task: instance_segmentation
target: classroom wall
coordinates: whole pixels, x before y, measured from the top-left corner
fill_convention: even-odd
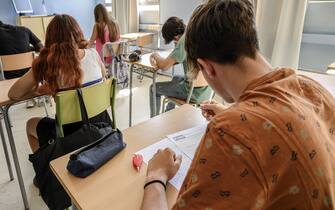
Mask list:
[[[5,23],[11,24],[15,24],[16,20],[16,13],[13,5],[11,0],[0,0],[0,20]]]
[[[46,6],[48,14],[63,13],[71,15],[76,18],[82,29],[86,38],[89,38],[91,34],[92,28],[94,24],[94,19],[93,10],[97,2],[100,2],[104,0],[46,0]],[[16,19],[17,15],[11,0],[0,0],[0,20],[6,23],[16,25]],[[42,5],[42,0],[30,0],[34,11],[34,15],[43,15],[44,13]]]
[[[335,26],[334,22],[335,16],[335,2],[329,2],[327,3],[309,3],[307,8],[305,22],[304,27],[304,31],[300,53],[299,67],[303,69],[309,69],[315,71],[325,72],[327,68],[328,64],[335,62]]]

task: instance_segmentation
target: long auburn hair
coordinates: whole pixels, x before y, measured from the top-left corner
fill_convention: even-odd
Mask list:
[[[97,25],[97,33],[98,37],[103,44],[106,42],[104,34],[105,34],[105,27],[107,26],[109,33],[109,38],[111,42],[113,42],[117,40],[119,35],[119,28],[116,22],[112,21],[114,20],[109,17],[107,10],[104,5],[100,4],[97,4],[94,10],[95,23],[96,21]]]
[[[33,62],[32,67],[34,78],[36,83],[36,87],[41,83],[46,85],[52,95],[54,95],[62,88],[75,88],[81,86],[82,75],[82,71],[80,67],[80,59],[78,53],[78,49],[83,49],[87,47],[88,42],[84,39],[84,35],[77,22],[74,18],[68,15],[56,15],[48,25],[46,33],[45,45],[40,54]]]

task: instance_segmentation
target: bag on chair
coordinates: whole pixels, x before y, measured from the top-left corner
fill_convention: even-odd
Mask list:
[[[63,210],[71,205],[71,200],[49,167],[50,162],[55,159],[90,144],[111,133],[115,133],[115,129],[112,128],[111,124],[103,122],[97,123],[92,123],[89,121],[85,105],[83,99],[81,89],[77,89],[82,119],[83,125],[80,129],[73,133],[62,138],[50,139],[48,144],[40,148],[33,154],[29,155],[29,159],[32,163],[36,174],[36,180],[39,186],[40,194],[42,198],[49,208],[51,210]]]
[[[113,43],[105,43],[103,50],[104,52],[108,51],[112,56],[113,58],[111,63],[105,62],[105,64],[108,70],[108,76],[116,78],[118,89],[123,89],[128,87],[129,80],[128,75],[128,67],[124,62],[122,58],[122,56],[126,55],[127,44],[128,43],[120,41],[119,44],[118,52],[114,52],[113,47],[112,48]]]

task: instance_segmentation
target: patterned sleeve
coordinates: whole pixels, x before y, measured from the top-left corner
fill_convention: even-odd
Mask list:
[[[264,177],[260,171],[257,161],[249,146],[242,141],[238,139],[226,132],[221,128],[217,129],[210,123],[206,133],[200,144],[197,152],[195,156],[191,167],[181,189],[177,202],[172,210],[197,210],[201,209],[206,210],[214,210],[218,209],[222,210],[229,209],[239,210],[250,209],[261,209],[265,203],[266,195]]]

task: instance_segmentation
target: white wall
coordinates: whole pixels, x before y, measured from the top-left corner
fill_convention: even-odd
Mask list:
[[[184,20],[185,23],[187,23],[193,12],[195,8],[203,2],[203,0],[160,0],[160,21],[162,25],[168,18],[172,16],[176,16]]]

